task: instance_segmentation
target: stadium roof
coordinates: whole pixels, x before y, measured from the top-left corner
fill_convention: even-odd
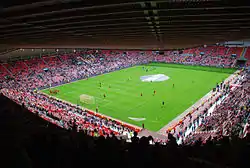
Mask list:
[[[0,26],[0,51],[4,51],[11,48],[66,48],[71,47],[78,48],[83,47],[94,48],[122,48],[133,49],[131,48],[158,49],[186,48],[202,44],[214,44],[222,41],[249,39],[250,29],[250,2],[246,0],[166,0],[162,1],[116,0],[14,0],[0,0],[1,9]]]

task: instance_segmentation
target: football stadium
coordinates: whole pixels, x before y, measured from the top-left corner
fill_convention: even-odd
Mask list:
[[[163,166],[188,167],[249,167],[250,145],[250,42],[249,38],[250,32],[250,5],[248,1],[212,0],[124,1],[87,1],[79,0],[53,1],[41,0],[5,1],[0,2],[1,9],[0,26],[0,94],[1,101],[0,120],[1,135],[5,162],[1,163],[7,167],[67,167],[92,166],[102,166],[106,164],[110,167],[124,166],[129,167]]]
[[[170,64],[156,63],[149,64],[132,67],[89,78],[67,84],[61,85],[57,87],[44,90],[44,93],[50,94],[50,90],[56,89],[60,91],[55,97],[69,102],[73,104],[78,104],[94,111],[98,108],[98,112],[122,121],[136,125],[140,127],[143,123],[149,130],[157,131],[183,112],[206,94],[216,86],[216,83],[219,83],[223,81],[235,71],[234,69],[225,69],[209,67],[210,68],[198,67],[193,68],[192,66]],[[94,100],[90,102],[85,98],[80,98],[84,94]],[[166,78],[162,78],[161,74],[164,74]]]

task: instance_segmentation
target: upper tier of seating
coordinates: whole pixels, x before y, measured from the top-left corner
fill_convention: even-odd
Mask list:
[[[43,87],[47,87],[50,85],[71,81],[102,73],[105,71],[111,71],[121,66],[131,66],[137,64],[141,64],[142,62],[157,61],[172,63],[176,63],[196,65],[210,66],[231,67],[235,66],[236,59],[232,57],[232,54],[236,54],[236,58],[239,58],[244,48],[235,47],[209,46],[207,47],[201,47],[184,50],[182,54],[176,51],[166,51],[164,55],[161,55],[147,51],[142,52],[136,51],[127,51],[125,56],[123,51],[95,50],[86,50],[69,54],[64,54],[49,56],[44,56],[27,60],[8,63],[2,63],[0,66],[0,80],[5,81],[4,77],[8,76],[16,79],[20,83],[30,83],[25,87],[31,89]],[[249,57],[250,48],[248,49],[245,55]],[[45,73],[44,68],[50,69],[49,73]],[[102,67],[108,67],[104,71]]]

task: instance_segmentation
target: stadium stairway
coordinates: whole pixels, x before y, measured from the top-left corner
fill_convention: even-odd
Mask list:
[[[48,65],[48,63],[43,59],[45,58],[41,57],[42,62],[46,65]]]
[[[250,63],[250,47],[246,48],[246,51],[244,56],[247,60],[248,66]]]
[[[152,136],[153,138],[163,142],[166,142],[168,138],[166,135],[161,134],[154,132],[151,131],[146,129],[142,129],[138,134],[138,137],[144,137],[142,136],[147,137]]]
[[[245,55],[247,51],[247,47],[244,47],[240,56],[241,57],[245,58]]]
[[[64,63],[64,60],[58,55],[56,56],[60,62]]]
[[[230,49],[230,47],[228,47],[228,49],[226,51],[225,55],[228,56]]]
[[[13,75],[10,70],[6,67],[6,64],[1,64],[2,66],[6,71],[7,72],[13,77]]]
[[[23,61],[23,63],[27,68],[29,72],[30,70],[30,69],[28,65],[27,66],[26,61]]]

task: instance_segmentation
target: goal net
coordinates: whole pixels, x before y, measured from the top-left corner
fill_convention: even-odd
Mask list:
[[[80,95],[80,102],[86,104],[94,104],[95,102],[95,98],[93,96],[85,95],[87,94],[84,94]]]

